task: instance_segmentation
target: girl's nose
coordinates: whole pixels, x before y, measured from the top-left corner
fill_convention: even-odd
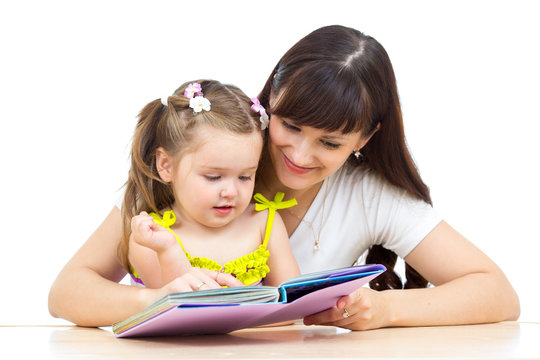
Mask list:
[[[234,181],[230,181],[226,183],[224,188],[221,190],[220,195],[221,197],[226,198],[233,198],[237,196],[238,195],[238,191]]]

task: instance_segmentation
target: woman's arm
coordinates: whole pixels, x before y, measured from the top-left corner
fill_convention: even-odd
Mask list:
[[[122,225],[120,210],[115,206],[104,221],[70,260],[62,270],[51,287],[49,295],[49,310],[52,316],[60,317],[79,325],[86,326],[107,326],[124,319],[142,310],[155,301],[170,293],[195,290],[202,281],[215,286],[218,272],[206,271],[197,268],[159,289],[148,289],[134,286],[122,285],[117,283],[125,276],[126,272],[117,260],[117,246],[121,238]],[[219,284],[224,285],[229,285],[229,277],[219,276]]]
[[[445,222],[441,222],[410,253],[405,260],[430,282],[437,286],[423,289],[374,291],[363,287],[350,295],[340,299],[336,307],[305,318],[305,324],[324,324],[344,327],[355,330],[361,330],[392,326],[421,326],[484,323],[518,319],[520,312],[519,298],[513,288],[501,270],[482,252]],[[343,317],[345,307],[350,315],[347,319]]]
[[[117,245],[121,237],[121,216],[118,208],[115,206],[103,222],[64,267],[51,287],[49,295],[49,310],[52,316],[63,318],[82,326],[97,326],[110,325],[115,322],[123,319],[143,309],[150,301],[145,299],[146,294],[139,288],[116,284],[127,274],[117,260]]]

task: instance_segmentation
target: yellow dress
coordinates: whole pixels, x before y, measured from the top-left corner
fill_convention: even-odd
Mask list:
[[[267,200],[262,194],[258,193],[253,196],[256,201],[255,210],[260,211],[268,209],[268,215],[263,243],[254,251],[221,265],[215,260],[204,257],[192,257],[185,249],[179,237],[170,227],[175,223],[176,218],[173,210],[165,211],[162,217],[154,213],[149,213],[153,218],[155,223],[167,229],[174,235],[190,262],[192,266],[212,270],[225,272],[234,276],[245,285],[255,285],[261,282],[262,280],[270,270],[267,263],[270,254],[267,249],[267,245],[271,232],[276,210],[291,207],[297,204],[296,199],[291,199],[283,202],[284,193],[278,192],[275,196],[273,201]],[[131,268],[131,277],[137,283],[143,285],[143,282],[133,268]]]

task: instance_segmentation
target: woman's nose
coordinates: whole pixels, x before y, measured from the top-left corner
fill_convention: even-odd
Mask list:
[[[291,160],[295,165],[303,167],[309,167],[312,162],[312,158],[313,150],[310,143],[305,140],[295,146],[291,155]]]

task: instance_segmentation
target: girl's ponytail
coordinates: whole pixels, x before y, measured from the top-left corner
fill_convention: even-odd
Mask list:
[[[122,205],[123,233],[122,240],[119,246],[119,258],[124,268],[129,269],[129,263],[127,258],[129,237],[131,233],[131,219],[142,211],[151,211],[158,212],[160,208],[172,205],[174,198],[171,187],[160,179],[155,163],[155,156],[158,146],[157,141],[159,137],[158,133],[167,121],[169,106],[164,106],[158,98],[146,105],[140,113],[132,141],[131,154],[131,164],[127,181],[125,185],[125,193]]]

